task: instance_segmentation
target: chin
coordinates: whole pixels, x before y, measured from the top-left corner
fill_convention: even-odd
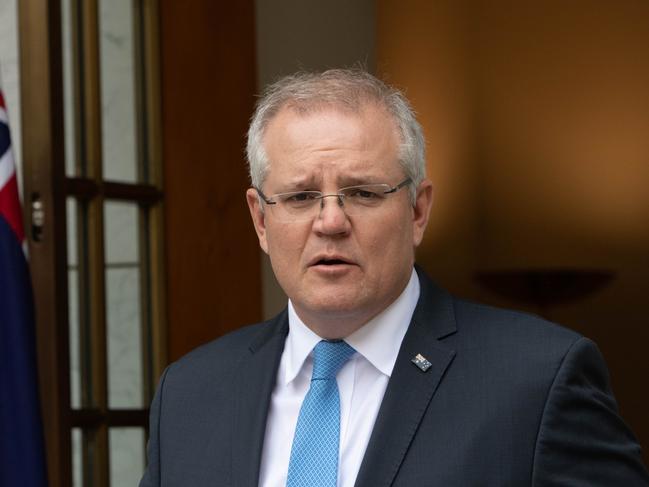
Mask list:
[[[336,318],[343,319],[346,317],[356,316],[364,313],[369,306],[365,299],[361,297],[348,294],[335,294],[337,295],[319,296],[315,299],[302,301],[302,305],[312,313],[321,314],[326,314],[328,318]]]

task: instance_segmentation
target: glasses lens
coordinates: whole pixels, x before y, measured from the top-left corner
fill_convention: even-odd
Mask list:
[[[345,211],[351,215],[360,214],[369,211],[382,205],[382,204],[388,196],[387,192],[390,190],[390,186],[386,184],[374,184],[370,185],[362,185],[344,188],[339,191],[343,196]]]
[[[361,215],[381,206],[388,196],[394,192],[392,187],[387,184],[368,184],[342,188],[335,194],[324,195],[318,191],[305,191],[275,194],[270,199],[276,203],[268,206],[278,220],[286,223],[308,221],[314,219],[318,214],[322,205],[328,204],[326,200],[330,198],[336,200],[334,204],[340,204],[342,198],[342,207],[346,214],[350,216]]]
[[[320,206],[321,193],[316,191],[303,191],[301,192],[296,192],[277,194],[271,198],[277,203],[271,206],[273,212],[279,220],[287,222],[300,221],[308,220],[313,218]]]

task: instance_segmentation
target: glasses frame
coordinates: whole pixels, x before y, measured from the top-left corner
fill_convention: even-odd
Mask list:
[[[263,202],[268,205],[276,205],[278,202],[274,200],[282,196],[299,193],[306,192],[313,194],[318,194],[318,196],[314,196],[314,200],[320,200],[320,210],[322,210],[324,206],[324,199],[328,197],[337,197],[339,206],[344,209],[345,207],[344,200],[346,195],[341,192],[353,188],[361,188],[367,186],[374,186],[383,185],[389,188],[382,194],[391,194],[395,193],[400,189],[414,182],[408,177],[393,187],[386,183],[382,183],[355,185],[339,188],[337,193],[325,194],[319,191],[296,191],[273,194],[269,197],[265,195],[261,189],[255,186],[253,187],[256,191]]]

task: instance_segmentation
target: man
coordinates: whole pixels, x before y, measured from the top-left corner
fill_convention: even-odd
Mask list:
[[[289,76],[272,85],[258,104],[248,135],[248,156],[252,186],[246,196],[261,248],[269,254],[275,275],[289,298],[288,308],[273,320],[240,330],[196,350],[165,370],[151,408],[149,466],[140,486],[344,486],[642,486],[649,485],[636,440],[619,418],[603,360],[593,343],[575,333],[522,313],[498,310],[456,299],[434,285],[414,263],[414,249],[421,243],[432,204],[432,184],[425,178],[424,143],[421,129],[403,95],[358,69]]]

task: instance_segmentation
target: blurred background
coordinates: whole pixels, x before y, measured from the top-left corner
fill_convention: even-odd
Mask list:
[[[144,468],[148,404],[162,368],[194,347],[238,327],[273,315],[286,304],[256,240],[243,195],[248,183],[243,153],[247,124],[257,95],[268,82],[296,70],[361,65],[406,92],[421,120],[428,143],[427,171],[435,186],[435,206],[418,261],[439,283],[462,297],[542,314],[595,340],[606,358],[620,409],[649,455],[649,395],[647,391],[649,303],[649,3],[638,0],[511,1],[389,0],[242,0],[237,2],[152,0],[0,0],[0,63],[21,187],[35,296],[40,386],[51,486],[135,486]]]

